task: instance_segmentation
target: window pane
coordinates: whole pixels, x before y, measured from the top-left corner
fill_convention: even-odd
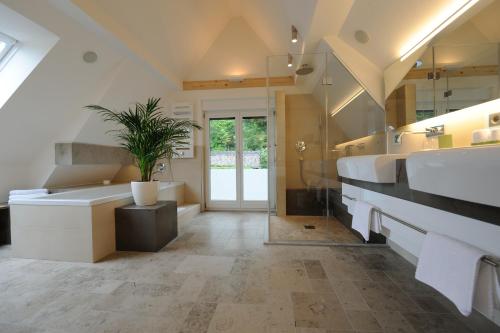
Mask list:
[[[0,53],[2,53],[2,52],[5,48],[6,47],[6,43],[5,43],[1,41],[0,42]]]
[[[243,137],[243,200],[264,201],[268,199],[268,188],[267,184],[268,180],[267,159],[268,155],[267,148],[267,124],[266,117],[244,117],[242,125]]]
[[[221,119],[210,119],[209,123],[210,147],[210,200],[233,201],[237,199],[236,188],[236,132],[235,127],[236,123],[235,118],[225,118]]]

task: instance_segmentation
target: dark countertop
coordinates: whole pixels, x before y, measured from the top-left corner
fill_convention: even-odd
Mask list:
[[[500,226],[500,207],[496,207],[457,199],[442,196],[433,194],[410,189],[407,176],[405,159],[400,159],[396,161],[397,171],[397,176],[396,183],[392,184],[379,183],[375,183],[347,178],[339,177],[341,182],[347,184],[387,195],[419,204],[475,219]]]

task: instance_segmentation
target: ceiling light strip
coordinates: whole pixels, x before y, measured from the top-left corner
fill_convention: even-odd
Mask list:
[[[476,4],[480,0],[470,0],[465,3],[459,8],[449,15],[447,19],[442,22],[436,27],[428,34],[412,47],[409,50],[401,52],[402,54],[399,61],[403,61],[406,59],[417,50],[428,42],[440,32],[443,30],[459,17]]]
[[[365,90],[366,89],[362,88],[356,92],[351,96],[344,101],[341,105],[330,113],[331,118],[341,111],[354,100],[362,94]]]

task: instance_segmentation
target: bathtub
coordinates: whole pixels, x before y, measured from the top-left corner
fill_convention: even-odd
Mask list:
[[[11,238],[13,255],[17,257],[80,262],[95,262],[115,252],[115,229],[114,210],[118,207],[133,203],[130,184],[100,186],[67,191],[26,199],[18,199],[9,202],[11,219]],[[175,200],[179,206],[183,204],[184,192],[184,182],[159,183],[159,185],[159,200]]]

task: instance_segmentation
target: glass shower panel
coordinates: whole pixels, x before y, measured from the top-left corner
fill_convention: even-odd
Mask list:
[[[295,84],[294,88],[270,87],[269,92],[270,105],[273,105],[272,119],[274,123],[272,133],[274,144],[269,150],[270,178],[269,183],[270,195],[276,198],[270,203],[269,234],[271,241],[308,242],[332,242],[357,243],[361,241],[335,218],[331,216],[330,188],[336,180],[335,160],[329,152],[329,98],[332,94],[334,76],[329,74],[329,56],[326,52],[313,54],[297,54],[269,57],[268,63],[270,83],[274,77],[290,76],[294,78]]]
[[[351,218],[341,200],[341,184],[337,178],[336,162],[338,158],[345,156],[386,153],[385,131],[385,111],[332,53],[315,53],[268,57],[268,68],[269,82],[273,82],[273,78],[287,76],[294,77],[295,87],[269,87],[270,123],[273,124],[269,131],[271,145],[269,149],[269,186],[270,198],[269,221],[269,241],[305,242],[362,243],[361,239],[350,228]]]
[[[360,242],[360,236],[351,230],[352,217],[347,208],[342,202],[342,193],[341,184],[337,179],[337,171],[336,162],[340,157],[379,154],[386,154],[385,111],[371,96],[365,88],[354,77],[333,54],[328,54],[327,77],[327,82],[333,82],[326,90],[328,102],[328,116],[327,120],[328,136],[328,162],[330,174],[328,176],[329,181],[328,188],[331,219],[339,222],[353,234],[357,235],[356,241]],[[343,242],[355,242],[349,237],[344,237]],[[375,237],[374,242],[384,241]]]

